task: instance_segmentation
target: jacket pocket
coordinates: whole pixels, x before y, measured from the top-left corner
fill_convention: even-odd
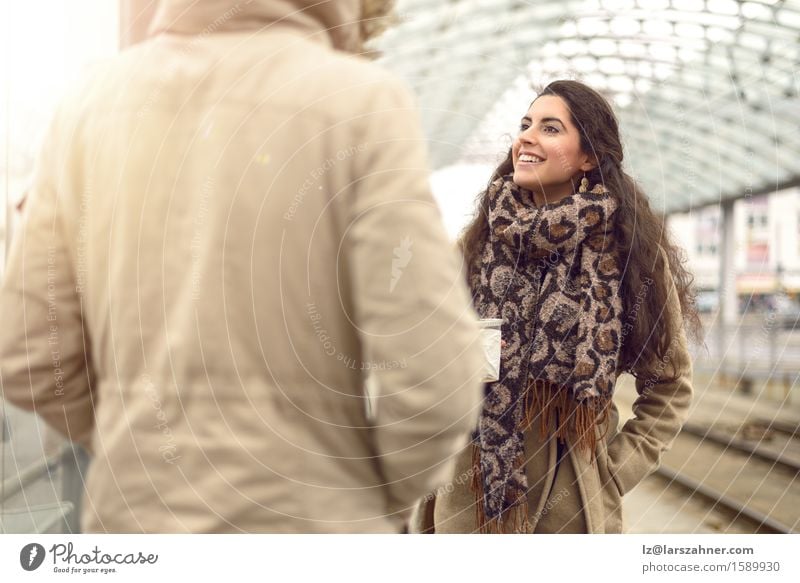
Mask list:
[[[617,483],[609,469],[607,443],[605,439],[599,439],[598,443],[596,456],[598,472],[600,480],[601,494],[605,526],[604,533],[621,533],[623,528],[622,523],[622,500],[623,496]]]

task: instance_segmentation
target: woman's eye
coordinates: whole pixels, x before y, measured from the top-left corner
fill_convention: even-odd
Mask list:
[[[530,124],[524,122],[520,124],[519,129],[520,132],[527,130],[530,126]]]
[[[553,134],[554,133],[558,133],[558,129],[554,126],[545,126],[543,129],[545,133],[549,133]]]

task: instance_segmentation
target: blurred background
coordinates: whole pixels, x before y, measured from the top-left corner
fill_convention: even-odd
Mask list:
[[[433,190],[449,233],[455,238],[474,212],[475,199],[506,152],[522,116],[541,88],[554,79],[580,79],[605,94],[616,108],[623,136],[627,171],[641,182],[655,209],[665,214],[694,274],[706,331],[705,344],[693,346],[696,394],[690,420],[656,473],[627,495],[623,504],[627,532],[715,533],[800,532],[800,237],[800,0],[398,0],[398,23],[375,43],[382,64],[404,79],[416,93],[429,143]],[[4,202],[0,214],[0,244],[4,251],[13,233],[44,129],[64,88],[91,64],[143,39],[157,2],[153,0],[18,0],[4,3],[0,20],[0,185]],[[35,418],[3,402],[0,411],[0,532],[75,532],[87,458],[46,430]],[[632,377],[621,377],[616,398],[624,417],[636,395]]]

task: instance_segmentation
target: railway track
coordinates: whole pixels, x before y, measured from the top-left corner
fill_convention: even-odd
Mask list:
[[[741,433],[687,423],[670,451],[665,453],[657,473],[671,485],[677,485],[710,502],[712,509],[719,509],[733,514],[736,520],[744,520],[751,523],[755,533],[800,533],[800,454],[800,444],[796,427],[787,427],[792,431],[782,431],[774,424],[767,424],[758,439],[742,438]],[[777,431],[783,434],[778,438],[767,431]]]
[[[790,423],[778,420],[759,419],[758,422],[759,423],[769,430],[773,430],[782,434],[797,438],[800,438],[800,425]]]

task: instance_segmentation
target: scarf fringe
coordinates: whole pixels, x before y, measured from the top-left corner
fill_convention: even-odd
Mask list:
[[[532,526],[528,517],[528,507],[527,500],[523,498],[500,515],[491,519],[487,519],[484,502],[485,498],[483,475],[480,463],[480,446],[472,444],[472,473],[471,488],[476,496],[476,523],[481,534],[520,534],[532,532]],[[524,466],[524,460],[521,455],[514,461],[514,472]]]
[[[528,385],[524,395],[523,415],[520,431],[531,430],[536,417],[540,415],[539,432],[542,441],[553,435],[579,452],[587,455],[592,463],[596,463],[595,451],[599,439],[605,439],[608,429],[609,412],[611,401],[593,397],[578,403],[571,399],[567,390],[545,380],[538,379]],[[479,532],[485,534],[518,533],[529,533],[533,530],[528,515],[529,506],[525,497],[500,515],[490,519],[486,516],[484,483],[479,445],[472,443],[472,469],[471,488],[476,498],[476,522]],[[514,461],[514,471],[523,467],[525,462],[522,455]],[[603,433],[598,435],[597,426],[604,427]]]
[[[551,435],[569,444],[579,452],[587,454],[590,460],[594,463],[597,441],[604,438],[608,430],[607,423],[611,401],[593,396],[578,403],[570,397],[568,390],[543,379],[536,379],[525,389],[522,425],[519,430],[525,431],[531,428],[537,415],[539,415],[539,435],[543,441]],[[605,427],[603,434],[599,436],[595,428],[599,426]]]

